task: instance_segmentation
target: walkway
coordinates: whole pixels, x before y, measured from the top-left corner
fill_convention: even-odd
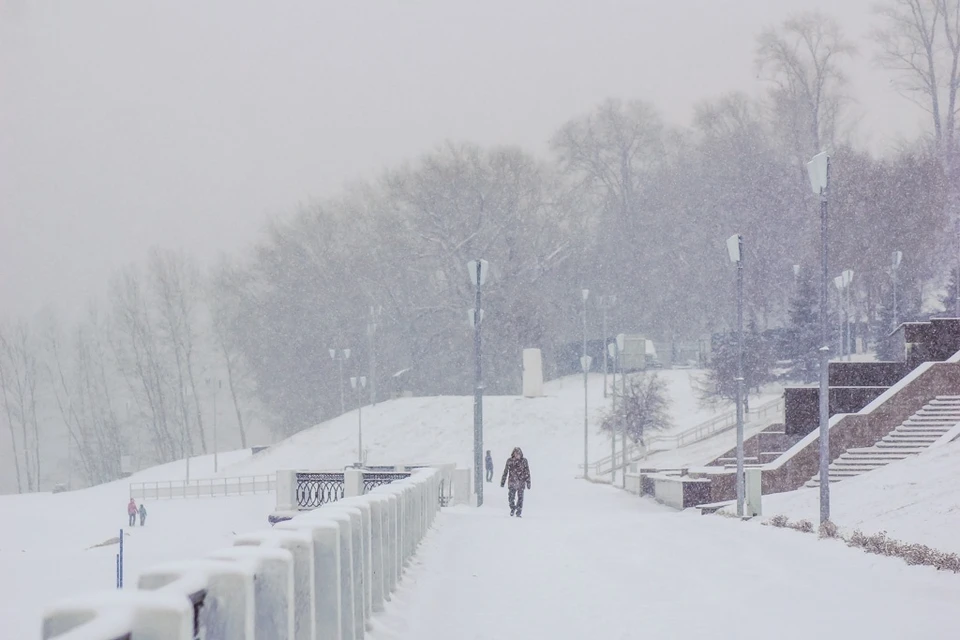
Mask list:
[[[444,511],[387,611],[375,619],[372,637],[378,640],[486,640],[686,638],[956,638],[955,604],[960,600],[960,576],[906,565],[897,560],[868,555],[837,542],[817,540],[814,536],[721,518],[677,513],[606,486],[588,484],[560,474],[544,474],[532,461],[533,490],[528,493],[523,520],[508,517],[505,489],[487,489],[487,503],[481,510],[459,507]]]

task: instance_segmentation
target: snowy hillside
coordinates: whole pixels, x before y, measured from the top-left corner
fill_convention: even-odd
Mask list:
[[[875,533],[885,530],[889,536],[907,542],[925,544],[940,550],[960,553],[960,482],[960,440],[856,477],[831,484],[831,519],[847,532],[859,528],[865,533]],[[819,516],[819,489],[805,489],[763,497],[763,508],[766,519],[782,513],[793,520],[806,518],[815,523]]]

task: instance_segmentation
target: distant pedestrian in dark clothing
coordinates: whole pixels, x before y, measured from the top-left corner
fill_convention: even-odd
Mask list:
[[[136,503],[132,497],[128,504],[129,527],[130,526],[132,527],[136,525],[136,517],[138,512]]]
[[[494,466],[491,451],[487,449],[485,460],[486,478],[486,482],[492,482],[494,471]]]
[[[508,498],[511,516],[521,517],[525,489],[531,489],[531,479],[528,461],[524,457],[521,449],[516,447],[507,461],[504,470],[501,480],[501,488],[505,485],[509,477],[509,485]]]
[[[147,511],[142,503],[141,503],[139,507],[139,513],[140,525],[144,527],[145,521],[147,515]]]

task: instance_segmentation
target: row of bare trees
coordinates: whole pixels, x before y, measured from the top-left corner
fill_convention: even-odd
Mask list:
[[[422,394],[466,393],[472,385],[471,331],[466,312],[474,303],[464,264],[480,256],[490,261],[493,273],[484,290],[484,382],[488,393],[516,392],[521,382],[520,349],[541,347],[550,373],[562,369],[582,331],[580,288],[619,296],[610,321],[611,331],[637,331],[662,340],[694,339],[731,326],[730,274],[723,239],[736,231],[746,235],[748,317],[761,329],[784,324],[796,284],[793,264],[811,272],[819,260],[816,203],[806,182],[804,163],[822,148],[833,152],[831,259],[836,268],[854,268],[857,312],[873,327],[891,295],[890,252],[905,254],[899,277],[902,318],[921,314],[924,289],[947,274],[960,193],[957,121],[960,86],[960,0],[883,0],[874,37],[877,61],[889,69],[896,86],[930,114],[929,134],[880,159],[855,146],[857,104],[848,90],[847,64],[863,50],[821,13],[801,13],[758,35],[755,60],[761,91],[755,96],[733,93],[699,103],[689,127],[667,125],[652,102],[608,100],[563,125],[550,140],[549,157],[539,159],[521,149],[449,143],[413,161],[269,225],[254,250],[204,275],[183,253],[153,251],[143,269],[127,268],[112,282],[109,302],[69,329],[53,322],[21,323],[0,330],[0,387],[19,489],[42,487],[52,465],[44,452],[65,432],[76,470],[90,483],[116,478],[124,454],[145,462],[169,460],[213,448],[211,400],[222,384],[235,444],[246,446],[253,410],[278,433],[290,433],[340,413],[343,381],[327,349],[352,348],[346,374],[374,375],[380,398],[400,388]],[[591,336],[598,337],[597,309],[587,309]]]
[[[220,280],[223,269],[204,277],[192,259],[181,252],[152,250],[145,269],[131,266],[115,274],[106,308],[93,303],[82,320],[69,328],[48,312],[34,321],[0,328],[0,386],[9,435],[11,465],[17,491],[34,491],[59,482],[94,484],[122,477],[125,456],[133,468],[213,451],[212,421],[220,419],[218,450],[247,446],[247,429],[256,405],[248,371],[230,331],[237,312],[228,299],[229,289]],[[215,395],[222,391],[220,409],[214,417]]]

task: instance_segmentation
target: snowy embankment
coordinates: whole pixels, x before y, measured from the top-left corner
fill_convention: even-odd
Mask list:
[[[831,484],[831,519],[846,534],[858,528],[867,535],[885,531],[889,536],[910,543],[924,544],[942,551],[960,553],[960,473],[960,440],[853,478]],[[819,489],[806,489],[763,496],[764,521],[776,515],[784,515],[792,520],[807,519],[816,524],[819,518]]]

